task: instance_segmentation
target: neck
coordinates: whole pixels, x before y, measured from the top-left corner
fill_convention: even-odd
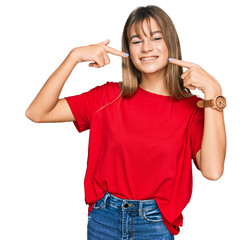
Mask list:
[[[141,73],[141,81],[139,85],[139,86],[145,90],[158,94],[163,95],[170,96],[169,91],[166,85],[166,82],[164,73],[155,73],[151,74]]]

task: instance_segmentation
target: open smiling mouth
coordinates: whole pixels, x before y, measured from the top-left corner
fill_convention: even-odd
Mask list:
[[[151,62],[157,59],[159,57],[157,56],[151,56],[149,57],[143,57],[139,59],[143,62]]]

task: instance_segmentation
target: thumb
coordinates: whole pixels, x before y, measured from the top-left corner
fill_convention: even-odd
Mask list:
[[[109,39],[106,40],[99,43],[98,44],[104,45],[108,45],[110,41]]]

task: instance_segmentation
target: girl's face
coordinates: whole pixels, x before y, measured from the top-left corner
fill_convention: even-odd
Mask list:
[[[163,35],[158,25],[154,19],[150,18],[150,24],[152,32],[149,32],[148,24],[146,20],[143,21],[143,29],[144,33],[140,31],[140,36],[136,34],[134,27],[134,23],[131,27],[129,44],[130,56],[132,61],[134,65],[140,72],[145,74],[156,73],[161,73],[165,74],[167,63],[168,65],[168,49],[163,38]]]

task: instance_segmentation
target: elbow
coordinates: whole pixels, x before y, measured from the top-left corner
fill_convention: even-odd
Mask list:
[[[201,170],[202,175],[207,179],[212,181],[216,181],[220,179],[222,176],[224,171],[225,153],[225,149],[222,150],[224,151],[222,151],[217,154],[210,154],[201,156],[200,164]]]
[[[202,173],[203,176],[207,179],[212,181],[216,181],[220,179],[223,174],[224,173],[220,173],[210,174]]]
[[[40,123],[41,122],[40,118],[37,118],[39,117],[33,114],[32,113],[29,108],[25,111],[25,116],[32,121],[36,123]]]
[[[216,166],[212,168],[208,167],[208,169],[204,169],[204,167],[201,171],[202,175],[207,179],[212,181],[216,181],[220,179],[222,177],[224,170],[224,166],[220,166],[216,167]]]

